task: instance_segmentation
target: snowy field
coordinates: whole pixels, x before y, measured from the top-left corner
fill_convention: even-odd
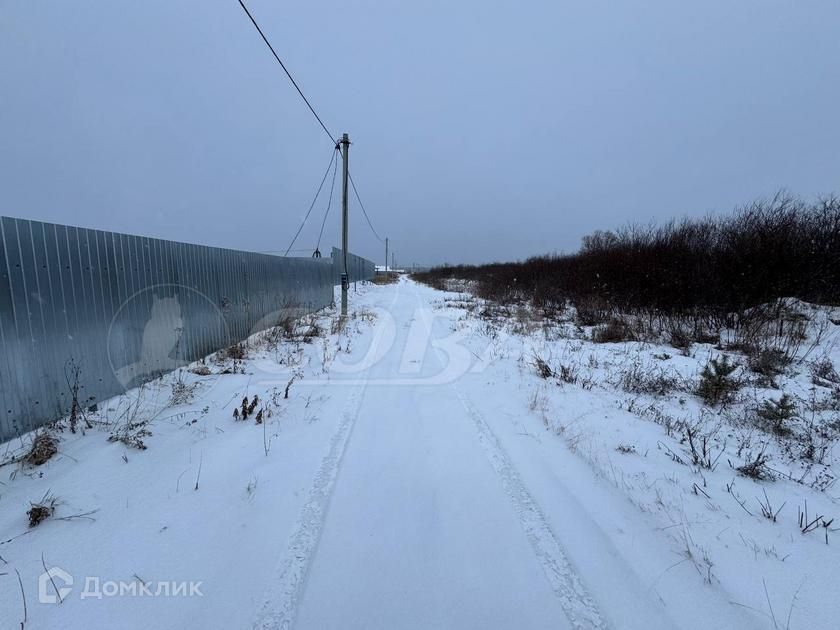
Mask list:
[[[525,309],[504,312],[463,292],[440,292],[403,278],[396,285],[362,286],[350,296],[353,315],[342,331],[332,311],[250,339],[241,352],[224,353],[105,403],[70,430],[68,421],[57,432],[57,453],[37,465],[31,435],[0,450],[0,628],[28,628],[612,628],[616,629],[835,628],[840,622],[838,489],[835,480],[840,385],[828,365],[839,366],[837,314],[799,304],[811,328],[797,360],[771,379],[756,379],[739,354],[696,343],[683,353],[669,346],[634,342],[597,344],[569,319],[545,320]],[[725,353],[737,367],[727,377],[738,386],[718,403],[708,405],[696,393],[705,366]]]

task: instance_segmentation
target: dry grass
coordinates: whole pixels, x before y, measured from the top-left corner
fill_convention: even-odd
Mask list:
[[[247,357],[247,352],[244,344],[240,343],[239,344],[235,344],[219,352],[221,359],[231,359],[241,361]]]
[[[55,514],[57,499],[48,493],[39,501],[30,503],[30,508],[27,512],[29,523],[29,527],[34,527]]]
[[[546,379],[551,378],[554,374],[554,372],[546,361],[537,355],[535,353],[534,358],[533,365],[537,373],[541,378]]]
[[[371,281],[373,284],[380,285],[385,285],[397,283],[399,280],[399,274],[394,272],[390,272],[386,273],[377,273]]]
[[[626,320],[616,317],[612,317],[608,322],[593,329],[592,334],[592,341],[596,343],[619,343],[627,341],[634,341],[638,339],[638,335],[636,333]]]
[[[208,376],[212,374],[211,369],[205,364],[202,363],[189,369],[190,372],[196,375],[201,376]]]
[[[58,440],[49,432],[44,430],[37,433],[29,450],[23,458],[23,461],[30,466],[38,466],[42,465],[51,459],[58,451]]]

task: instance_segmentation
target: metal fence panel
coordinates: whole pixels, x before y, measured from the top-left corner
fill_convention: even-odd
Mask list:
[[[340,283],[343,261],[340,250],[333,249],[331,259],[287,258],[19,219],[0,216],[0,443],[69,413],[72,402],[74,369],[79,369],[78,402],[88,407],[276,324],[280,316],[290,313],[297,315],[321,309],[333,302],[333,286]],[[348,274],[351,282],[374,278],[374,263],[348,253]]]
[[[354,282],[373,278],[375,274],[375,264],[368,260],[348,252],[347,259],[347,269],[349,282]],[[340,285],[343,268],[343,263],[342,250],[333,247],[331,257],[333,264],[333,268],[334,284]]]

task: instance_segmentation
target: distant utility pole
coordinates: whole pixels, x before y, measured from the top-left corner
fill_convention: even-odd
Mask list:
[[[392,262],[391,266],[392,270],[395,270],[396,268],[395,258],[395,254],[393,251],[391,254],[392,258]]]
[[[343,166],[342,214],[342,245],[343,267],[341,278],[341,317],[343,321],[347,318],[349,278],[347,265],[348,255],[348,176],[349,172],[348,159],[348,155],[350,142],[348,134],[344,133],[340,142],[342,148]]]
[[[387,275],[388,269],[388,257],[389,241],[388,237],[386,237],[385,242],[385,272]]]

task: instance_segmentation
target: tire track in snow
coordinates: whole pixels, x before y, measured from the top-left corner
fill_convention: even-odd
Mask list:
[[[284,558],[277,570],[277,576],[265,595],[264,602],[253,628],[261,630],[291,628],[296,617],[298,605],[303,592],[311,559],[320,538],[333,489],[348,442],[360,410],[366,386],[364,385],[352,393],[344,407],[338,429],[331,439],[329,451],[322,461],[299,517],[295,531],[290,538]]]
[[[606,630],[608,626],[550,527],[541,509],[524,485],[518,472],[501,444],[482,415],[465,395],[453,383],[452,387],[462,405],[476,426],[480,442],[514,507],[527,538],[551,586],[572,626],[580,630]]]
[[[463,392],[458,389],[457,384],[452,382],[451,387],[465,410],[475,424],[480,442],[515,510],[528,540],[541,566],[571,625],[578,630],[608,630],[608,625],[556,537],[541,509],[522,482],[521,477],[501,444],[482,415]],[[432,323],[424,310],[420,312],[431,338]],[[443,361],[440,348],[433,346],[439,361]],[[420,300],[414,287],[415,298]]]
[[[370,367],[364,373],[363,382],[349,397],[342,411],[339,427],[331,439],[329,451],[322,461],[300,514],[294,532],[291,536],[283,559],[277,569],[275,578],[267,589],[261,609],[252,627],[256,630],[288,630],[293,627],[300,601],[303,594],[310,565],[324,526],[330,501],[346,449],[361,408],[369,381]],[[383,341],[378,331],[374,330],[372,344],[379,345]],[[401,291],[399,284],[389,307],[395,304]]]

